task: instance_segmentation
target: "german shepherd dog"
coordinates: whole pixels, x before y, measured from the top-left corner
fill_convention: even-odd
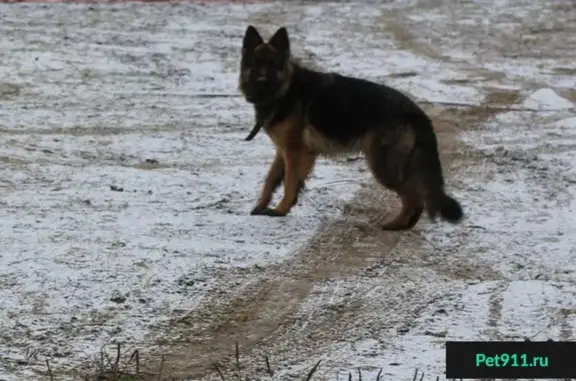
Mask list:
[[[286,216],[296,203],[299,195],[319,156],[330,157],[362,152],[373,175],[381,185],[397,193],[402,203],[402,208],[398,216],[380,225],[385,230],[407,230],[415,227],[425,208],[432,222],[439,216],[451,223],[459,223],[464,215],[460,203],[446,193],[436,137],[431,121],[424,111],[405,95],[395,89],[366,80],[333,73],[324,73],[305,67],[292,58],[288,33],[285,27],[278,29],[266,43],[255,27],[250,25],[246,30],[243,41],[239,87],[246,101],[255,107],[256,124],[246,140],[253,139],[262,126],[276,148],[276,154],[268,173],[260,197],[251,215]],[[284,196],[274,209],[268,207],[274,192],[284,182]]]

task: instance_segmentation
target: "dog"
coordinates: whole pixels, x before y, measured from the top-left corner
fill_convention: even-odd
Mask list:
[[[281,26],[266,43],[254,26],[248,25],[243,38],[239,80],[239,89],[246,101],[254,107],[257,122],[246,140],[252,140],[262,127],[275,146],[276,152],[257,203],[250,215],[286,216],[297,202],[298,197],[314,167],[318,157],[334,157],[351,154],[363,153],[369,168],[377,182],[398,195],[402,204],[401,211],[393,218],[379,225],[385,230],[408,230],[413,228],[420,219],[425,208],[430,219],[435,222],[439,214],[443,220],[457,224],[465,217],[460,203],[446,192],[436,135],[430,118],[414,101],[396,89],[364,79],[315,70],[306,67],[293,58],[287,29]],[[283,198],[275,208],[269,208],[273,194],[283,182],[284,188]]]

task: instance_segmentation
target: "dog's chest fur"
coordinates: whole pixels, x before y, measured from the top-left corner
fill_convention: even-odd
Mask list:
[[[343,156],[359,152],[364,151],[364,139],[354,139],[345,144],[331,139],[314,128],[314,126],[310,124],[306,124],[302,134],[302,140],[305,146],[310,150],[318,153],[324,156],[332,157]]]
[[[306,124],[304,128],[301,130],[299,139],[304,147],[308,150],[319,154],[323,156],[334,157],[343,156],[365,151],[367,143],[367,135],[358,139],[352,140],[347,144],[343,144],[328,137],[317,130],[310,124]],[[287,120],[282,122],[264,126],[264,130],[275,146],[281,150],[285,149],[287,145],[288,131],[293,121]]]

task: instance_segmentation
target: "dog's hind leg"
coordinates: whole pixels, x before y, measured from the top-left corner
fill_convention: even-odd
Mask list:
[[[394,190],[398,195],[401,201],[401,210],[396,216],[380,225],[383,230],[395,231],[412,229],[420,219],[424,210],[424,201],[417,187],[417,177],[414,177],[399,187],[394,187],[390,182],[390,178],[389,174],[375,172],[374,174],[377,180],[383,185],[390,189]]]
[[[375,135],[367,153],[368,166],[377,181],[385,187],[396,192],[400,198],[402,204],[401,211],[395,217],[380,226],[385,230],[407,230],[413,228],[420,219],[424,209],[424,201],[420,189],[420,178],[414,167],[414,134],[410,126],[399,126],[394,130]]]
[[[387,230],[397,230],[410,229],[417,223],[425,207],[432,221],[438,214],[445,220],[452,223],[459,223],[464,217],[462,207],[458,201],[445,193],[442,171],[435,134],[429,120],[422,118],[413,118],[407,122],[399,124],[396,128],[388,128],[379,133],[382,137],[373,140],[367,156],[371,170],[380,183],[396,192],[402,200],[402,210],[396,218],[381,227]]]
[[[413,189],[406,189],[408,190],[397,191],[402,203],[402,208],[399,214],[395,217],[388,221],[383,223],[380,227],[384,230],[396,231],[399,230],[408,230],[414,227],[420,219],[423,213],[424,207],[420,197]]]

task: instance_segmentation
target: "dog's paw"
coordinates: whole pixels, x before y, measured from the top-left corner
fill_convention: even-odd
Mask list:
[[[256,214],[252,214],[255,215],[262,215],[272,217],[283,217],[287,214],[278,211],[275,209],[267,208],[263,208],[265,209],[261,209],[257,210]]]
[[[258,216],[259,215],[266,215],[265,212],[268,208],[264,208],[257,206],[250,212],[250,215]]]

